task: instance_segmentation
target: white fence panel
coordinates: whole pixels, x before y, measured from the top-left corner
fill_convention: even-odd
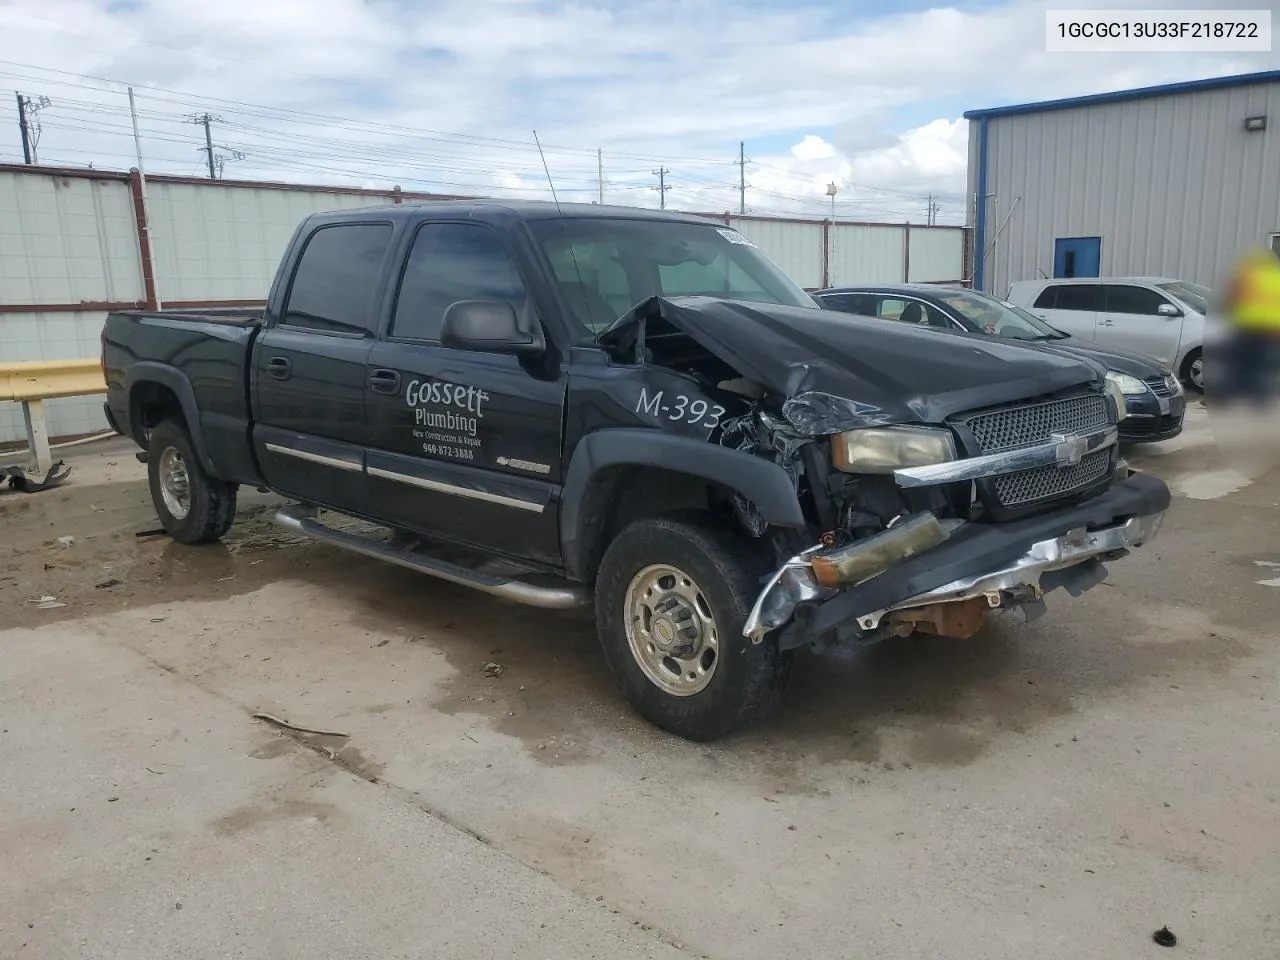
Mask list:
[[[305,217],[317,212],[364,207],[391,202],[376,197],[306,190],[158,182],[148,182],[148,214],[157,292],[161,302],[219,300],[265,300],[280,259],[295,229]]]
[[[23,304],[140,299],[144,296],[131,192],[127,182],[116,179],[93,180],[76,177],[0,172],[0,303]]]
[[[732,226],[755,244],[794,281],[806,289],[816,289],[823,285],[823,238],[824,228],[821,223],[732,217]]]
[[[830,286],[864,283],[900,282],[904,280],[905,229],[901,226],[844,224],[837,223],[832,233],[830,255],[831,261]]]
[[[918,282],[961,281],[963,277],[964,234],[963,228],[949,228],[933,227],[918,228],[912,227],[910,234],[910,281]]]

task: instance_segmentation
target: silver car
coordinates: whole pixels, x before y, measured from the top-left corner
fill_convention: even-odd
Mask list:
[[[1044,279],[1011,283],[1007,299],[1064,332],[1086,341],[1093,340],[1101,347],[1115,347],[1148,356],[1177,373],[1189,388],[1203,391],[1203,349],[1211,291],[1203,285],[1171,278],[1120,277],[1099,279],[1095,278]]]

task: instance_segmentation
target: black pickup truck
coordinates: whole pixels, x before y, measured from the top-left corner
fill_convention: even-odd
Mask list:
[[[446,202],[314,215],[299,225],[262,311],[122,312],[109,315],[102,335],[108,418],[146,451],[152,495],[162,524],[177,541],[193,544],[217,539],[232,525],[238,485],[269,489],[293,502],[277,513],[278,523],[324,541],[533,606],[560,608],[593,603],[604,654],[624,694],[647,719],[686,738],[711,740],[767,713],[782,698],[796,649],[872,641],[922,631],[967,638],[995,608],[1043,612],[1042,594],[1061,586],[1075,596],[1105,577],[1104,565],[1154,536],[1171,499],[1160,480],[1128,470],[1116,446],[1119,397],[1097,363],[992,339],[936,336],[930,331],[824,311],[739,232],[705,219],[637,210],[532,203]]]

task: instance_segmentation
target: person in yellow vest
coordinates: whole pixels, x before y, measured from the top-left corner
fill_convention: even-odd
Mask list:
[[[1228,340],[1222,352],[1221,389],[1216,391],[1224,401],[1244,397],[1259,406],[1266,406],[1274,395],[1280,361],[1280,257],[1262,246],[1248,250],[1237,264],[1226,284],[1223,300],[1223,317],[1228,329]]]

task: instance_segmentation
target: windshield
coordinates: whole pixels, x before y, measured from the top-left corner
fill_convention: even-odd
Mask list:
[[[814,300],[738,232],[725,227],[673,221],[590,217],[535,221],[528,226],[552,268],[564,299],[585,331],[593,335],[606,328],[635,305],[652,296],[704,295],[727,299],[820,309]]]
[[[968,291],[949,291],[940,297],[959,317],[971,332],[980,332],[1012,339],[1035,341],[1065,339],[1066,335],[1057,330],[1013,304],[980,293]]]
[[[1156,285],[1162,290],[1181,301],[1202,315],[1207,314],[1208,310],[1208,301],[1212,292],[1208,288],[1199,284],[1183,281],[1168,282]]]

